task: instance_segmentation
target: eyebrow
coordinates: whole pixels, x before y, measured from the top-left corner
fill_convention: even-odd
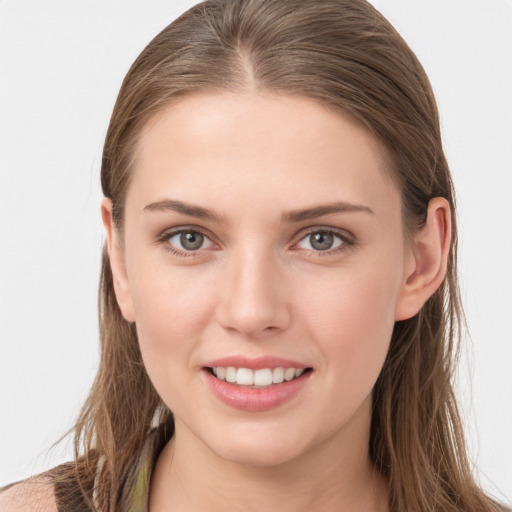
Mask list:
[[[220,216],[209,209],[175,200],[170,199],[166,199],[146,205],[143,210],[146,211],[171,211],[205,220],[215,221],[220,223],[224,223],[226,222],[225,218]]]
[[[368,213],[374,215],[374,211],[370,208],[364,205],[356,204],[342,201],[323,205],[316,206],[311,208],[292,210],[281,215],[281,223],[295,223],[320,217],[331,214],[350,212],[359,212]],[[219,223],[226,223],[226,219],[211,210],[198,206],[171,199],[166,199],[159,201],[148,204],[144,207],[143,211],[171,211],[205,220],[215,221]]]
[[[284,213],[281,218],[281,223],[291,223],[309,220],[331,214],[350,212],[359,212],[368,213],[374,215],[374,211],[370,208],[364,205],[357,204],[340,201],[342,202],[337,202],[305,209],[294,210]]]

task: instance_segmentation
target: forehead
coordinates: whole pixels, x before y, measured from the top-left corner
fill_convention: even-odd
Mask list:
[[[397,203],[398,193],[386,170],[385,151],[377,140],[357,122],[309,98],[251,92],[239,94],[229,93],[207,93],[188,96],[167,107],[147,124],[138,141],[134,169],[128,196],[140,204],[170,197],[222,207],[228,196],[232,205],[239,197],[246,207],[247,202],[272,199],[271,203],[289,209],[315,202],[349,201],[370,202],[378,209],[390,201]]]

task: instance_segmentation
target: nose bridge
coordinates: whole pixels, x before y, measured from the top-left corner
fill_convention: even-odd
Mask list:
[[[234,330],[251,337],[260,337],[272,332],[284,329],[289,321],[289,313],[285,297],[285,277],[277,257],[271,248],[255,244],[249,244],[235,252],[228,258],[224,274],[222,300],[219,306],[219,318],[222,326],[230,330]]]

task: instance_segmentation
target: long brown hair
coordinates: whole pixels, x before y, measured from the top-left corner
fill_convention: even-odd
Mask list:
[[[148,120],[170,103],[191,92],[213,90],[256,90],[311,97],[361,122],[387,148],[391,173],[402,194],[404,227],[410,233],[424,224],[429,200],[438,196],[446,198],[452,207],[453,238],[446,279],[415,317],[396,322],[387,359],[374,389],[370,445],[370,454],[375,467],[388,478],[391,511],[496,511],[495,505],[475,484],[467,458],[460,419],[451,382],[462,318],[456,270],[457,237],[453,186],[442,146],[437,108],[431,86],[417,58],[393,27],[366,0],[208,0],[189,10],[155,37],[139,56],[125,77],[112,115],[104,147],[101,175],[103,194],[113,201],[114,223],[122,236],[124,203],[138,138]],[[104,250],[99,301],[101,352],[99,372],[75,427],[76,474],[86,489],[99,470],[95,491],[99,506],[112,511],[122,510],[121,492],[129,477],[129,470],[154,424],[166,424],[172,434],[172,413],[166,409],[147,376],[140,354],[135,327],[124,320],[115,299],[108,253]]]

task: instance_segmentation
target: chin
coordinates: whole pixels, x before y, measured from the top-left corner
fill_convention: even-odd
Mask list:
[[[216,452],[220,456],[225,460],[239,465],[248,467],[267,468],[281,466],[294,460],[300,455],[300,449],[295,445],[294,447],[280,446],[273,443],[247,443],[239,442]]]
[[[306,429],[293,429],[291,424],[281,424],[263,425],[259,423],[246,422],[226,427],[220,432],[212,432],[204,441],[212,452],[223,459],[244,466],[266,468],[281,466],[296,460],[308,452],[311,447],[316,444],[314,435]]]

